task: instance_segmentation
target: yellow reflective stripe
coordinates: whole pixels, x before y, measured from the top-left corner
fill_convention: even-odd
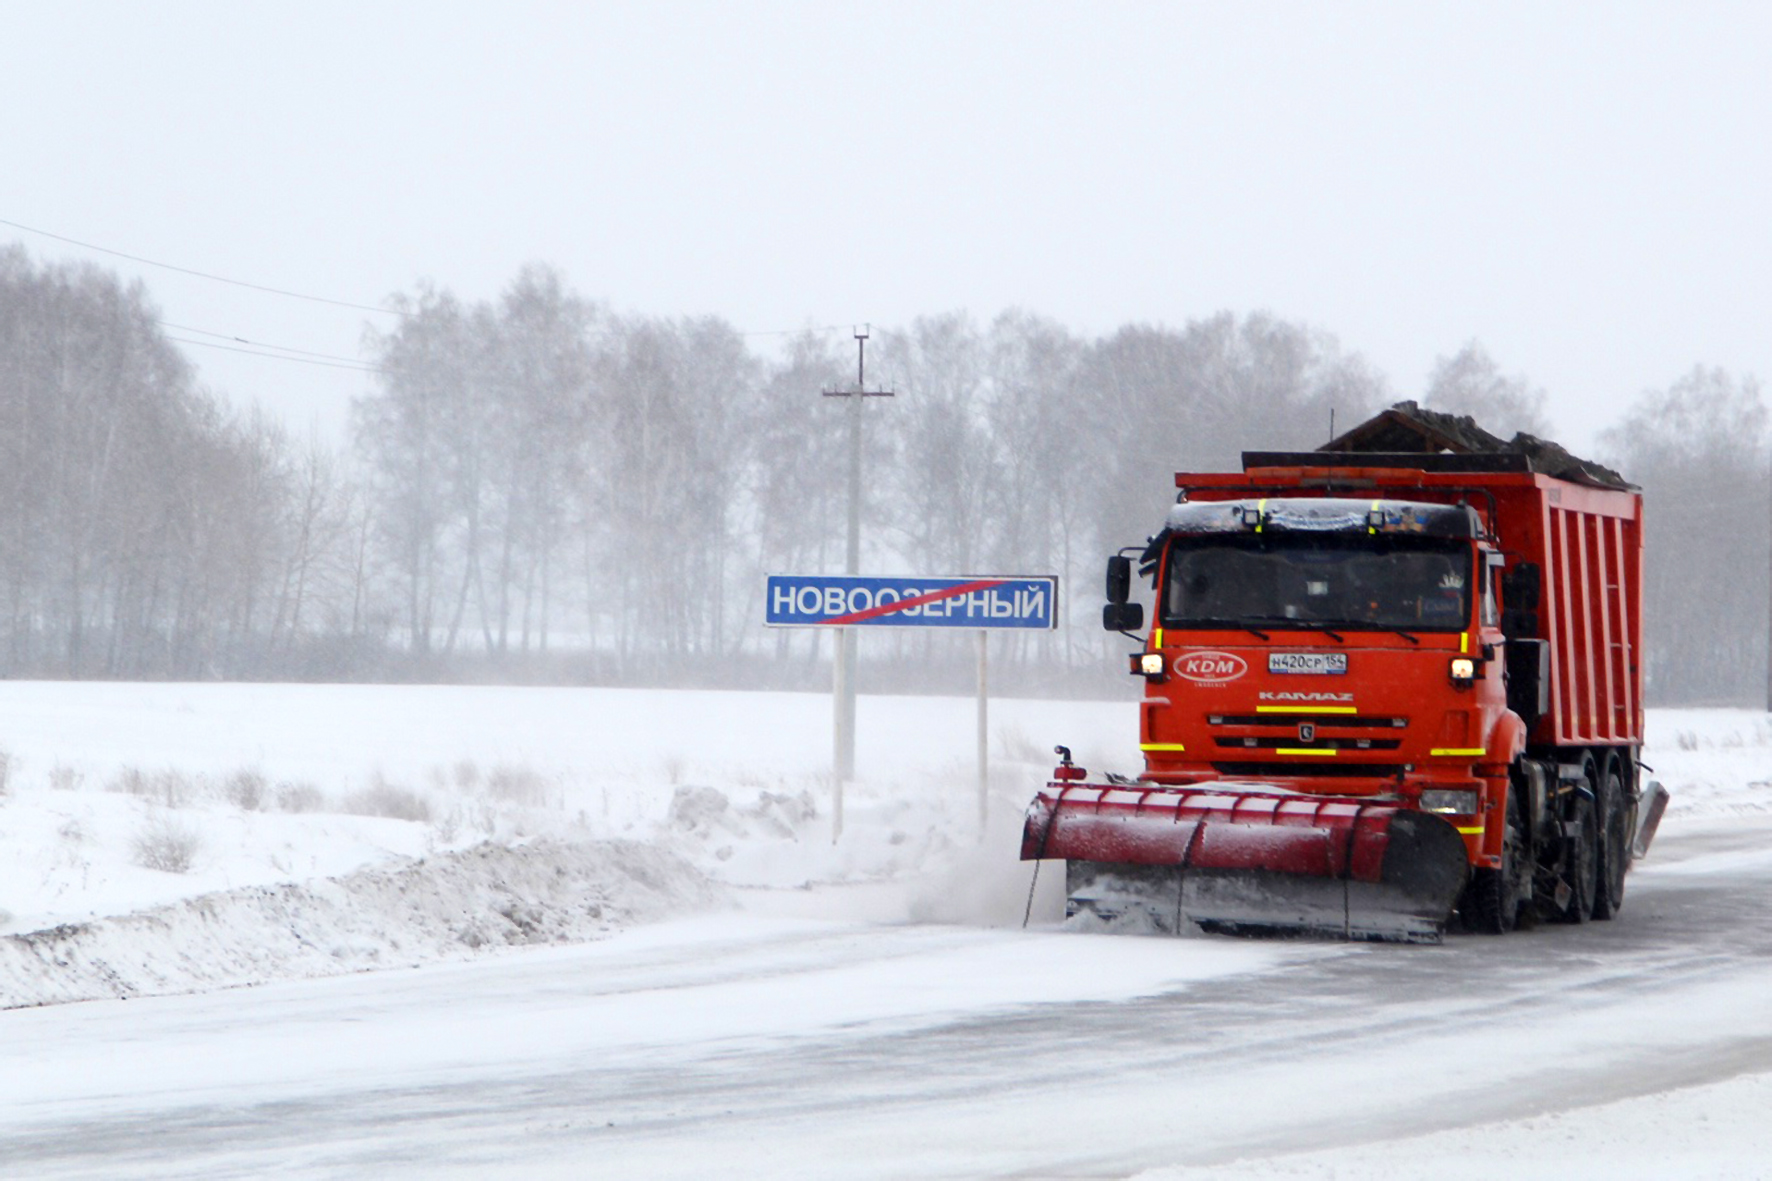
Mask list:
[[[1473,827],[1457,827],[1457,831],[1461,834],[1466,835],[1480,835],[1485,831],[1484,826],[1480,825]]]
[[[1265,507],[1267,503],[1267,498],[1261,498],[1258,502],[1258,521],[1255,532],[1259,534],[1263,529],[1263,520],[1265,517]]]
[[[1430,755],[1436,757],[1479,757],[1486,754],[1486,748],[1431,748]]]
[[[1357,713],[1357,708],[1350,706],[1328,706],[1302,705],[1300,706],[1256,706],[1257,713],[1296,713],[1353,715]]]
[[[1163,645],[1163,629],[1159,627],[1154,631],[1153,642],[1153,646],[1160,649]]]
[[[1282,755],[1328,757],[1335,757],[1339,752],[1334,749],[1302,748],[1275,748],[1275,754]]]
[[[1460,632],[1460,648],[1461,654],[1468,654],[1469,648],[1469,632]]]
[[[1152,752],[1182,752],[1186,749],[1183,743],[1141,743],[1140,747],[1141,751]]]
[[[1381,499],[1374,499],[1371,503],[1371,512],[1375,513],[1379,511]],[[1369,534],[1376,534],[1377,531],[1376,526],[1369,523],[1368,530]]]

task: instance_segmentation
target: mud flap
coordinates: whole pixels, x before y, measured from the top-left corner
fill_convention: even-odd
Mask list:
[[[1657,781],[1651,781],[1644,789],[1640,800],[1638,825],[1631,844],[1631,856],[1633,860],[1645,857],[1656,834],[1658,827],[1669,801],[1669,792]]]

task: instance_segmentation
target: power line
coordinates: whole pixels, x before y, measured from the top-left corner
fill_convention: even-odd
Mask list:
[[[834,325],[816,326],[779,330],[768,330],[742,331],[737,334],[744,337],[763,336],[783,336],[796,335],[803,332],[822,333],[851,330],[852,325]]]
[[[155,260],[76,239],[6,219],[0,218],[1,225],[107,255],[191,276],[271,294],[364,311],[410,318],[413,313],[398,309],[364,304],[309,294],[231,278]],[[740,336],[788,336],[806,332],[823,333],[849,330],[852,325],[824,325],[777,330],[740,331]]]
[[[360,358],[324,353],[252,340],[234,334],[217,332],[191,326],[162,321],[164,327],[208,337],[253,348],[274,350],[278,353],[296,354],[291,359],[312,358],[354,365],[366,365]]]
[[[75,239],[1,218],[0,225],[38,235],[85,249],[195,277],[271,294],[336,306],[388,315],[407,316],[411,314],[403,311],[314,295],[230,278],[177,265],[154,260]]]
[[[363,311],[409,318],[414,314],[403,310],[314,295],[226,277],[125,252],[0,218],[1,225],[114,257],[195,277],[270,294]],[[823,333],[849,330],[852,325],[820,325],[789,329],[742,331],[740,337],[791,336],[806,332]],[[274,345],[259,346],[314,358],[313,363],[332,363],[336,366],[375,370],[350,359]],[[235,336],[199,329],[168,324],[172,328],[216,337],[249,345],[254,343]],[[186,340],[180,342],[218,348],[228,347]],[[254,353],[263,356],[276,357],[277,353]],[[228,351],[250,352],[243,348],[232,348]],[[287,357],[296,361],[302,357]]]
[[[381,371],[379,367],[360,363],[326,360],[262,351],[209,341],[204,341],[168,335],[165,339],[177,343],[234,352],[271,359],[372,373]]]
[[[215,338],[213,342],[170,336],[165,338],[174,342],[229,351],[267,358],[375,373],[383,372],[381,366],[351,358],[251,340],[235,335],[162,321],[164,327]],[[850,325],[832,325],[801,329],[741,332],[742,337],[791,335],[806,331],[816,332],[849,331]]]
[[[233,334],[162,321],[164,328],[215,338],[212,342],[169,336],[165,339],[179,343],[231,351],[270,359],[285,360],[367,372],[382,372],[380,366],[353,358],[252,340]],[[820,333],[850,329],[848,325],[833,325],[787,330],[740,332],[743,337],[791,335],[807,331]]]

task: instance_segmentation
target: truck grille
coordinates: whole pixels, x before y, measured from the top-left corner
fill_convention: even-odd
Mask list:
[[[1207,724],[1215,726],[1255,726],[1293,729],[1300,723],[1310,723],[1322,728],[1357,729],[1405,729],[1409,723],[1407,717],[1389,717],[1330,714],[1289,713],[1287,714],[1207,715]]]
[[[1382,739],[1357,737],[1318,737],[1311,741],[1302,741],[1295,736],[1283,735],[1279,736],[1255,736],[1237,737],[1215,736],[1214,742],[1220,748],[1263,750],[1280,748],[1331,751],[1386,751],[1399,749],[1401,739]]]
[[[1282,779],[1297,777],[1304,770],[1311,778],[1394,778],[1403,775],[1404,765],[1400,764],[1335,762],[1325,759],[1320,763],[1302,764],[1298,761],[1282,762],[1212,762],[1212,767],[1220,774],[1239,778]]]

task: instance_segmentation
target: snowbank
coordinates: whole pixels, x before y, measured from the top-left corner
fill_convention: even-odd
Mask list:
[[[702,905],[724,887],[754,910],[805,917],[1016,924],[1024,915],[1030,871],[1015,859],[1019,820],[1032,786],[1049,771],[1050,738],[1099,763],[1136,725],[1130,703],[995,702],[990,827],[979,829],[971,706],[944,699],[863,698],[857,780],[846,787],[844,834],[834,841],[828,699],[819,695],[484,687],[47,683],[0,682],[0,1005],[178,990],[406,963],[504,945],[513,921],[498,914],[525,899],[543,908],[548,940],[590,938],[603,929],[519,868],[573,860],[572,848],[625,847],[619,866],[637,873],[640,846],[664,864],[702,874],[701,892],[672,892],[679,906]],[[458,878],[510,846],[528,851],[447,907],[393,906],[376,882],[399,881],[410,898],[468,889]],[[622,923],[661,912],[629,907]]]
[[[107,997],[177,992],[459,959],[496,947],[588,941],[628,926],[719,903],[725,893],[682,859],[655,846],[623,841],[579,844],[539,841],[514,847],[487,844],[423,859],[396,869],[371,869],[303,884],[254,886],[196,897],[119,918],[97,920],[0,938],[0,1008]]]

